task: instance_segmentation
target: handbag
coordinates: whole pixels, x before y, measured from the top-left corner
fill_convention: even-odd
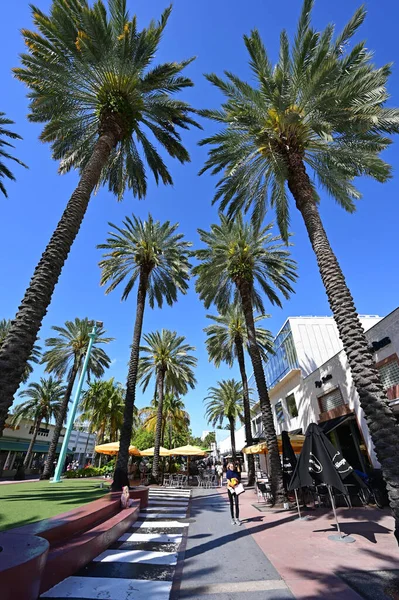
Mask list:
[[[245,489],[242,483],[238,483],[234,488],[234,493],[238,495],[239,495],[245,492]]]

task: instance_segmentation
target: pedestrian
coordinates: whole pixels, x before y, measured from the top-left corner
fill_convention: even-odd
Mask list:
[[[227,477],[227,489],[230,503],[231,521],[232,525],[241,525],[241,521],[239,519],[239,495],[234,492],[234,488],[239,484],[239,476],[232,462],[227,465],[226,479]]]
[[[219,462],[216,466],[216,472],[219,482],[219,487],[222,487],[223,483],[223,468],[221,464]]]

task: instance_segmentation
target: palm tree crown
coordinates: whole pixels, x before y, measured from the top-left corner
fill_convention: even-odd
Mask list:
[[[187,432],[190,424],[190,418],[185,408],[184,402],[174,393],[170,391],[166,391],[163,402],[162,415],[162,434],[161,445],[165,447],[172,447],[174,439],[178,438],[181,434]],[[158,400],[155,396],[150,406],[140,409],[140,415],[143,420],[143,426],[146,430],[155,434],[156,430],[158,406]]]
[[[216,387],[210,387],[208,390],[208,396],[203,400],[207,403],[205,416],[211,426],[222,426],[225,419],[228,419],[230,425],[235,424],[238,418],[242,423],[244,420],[242,404],[243,396],[243,388],[241,383],[233,379],[219,381]]]
[[[90,340],[89,335],[92,329],[92,325],[88,318],[81,319],[76,317],[74,321],[66,321],[64,327],[56,326],[52,326],[52,329],[58,333],[58,337],[48,338],[45,343],[50,349],[45,352],[43,356],[42,362],[46,364],[46,371],[54,373],[57,377],[61,378],[65,376],[69,379],[73,368],[77,366],[78,370],[82,365],[83,361]],[[104,337],[105,330],[100,326],[93,344],[88,366],[87,375],[89,380],[92,373],[96,377],[101,377],[110,364],[110,358],[103,349],[98,347],[99,344],[106,344],[113,340],[113,338]]]
[[[231,304],[225,313],[216,316],[210,315],[206,317],[215,322],[204,329],[207,335],[206,343],[209,359],[214,362],[216,367],[220,366],[221,362],[225,362],[231,367],[237,357],[237,341],[241,342],[244,347],[248,347],[248,337],[246,324],[244,314],[239,304]],[[270,331],[256,326],[256,340],[263,360],[267,361],[267,354],[273,352],[273,337]],[[259,315],[254,318],[255,324],[269,315]]]
[[[219,110],[203,110],[202,114],[221,124],[222,130],[200,143],[213,145],[202,173],[209,169],[214,173],[223,172],[214,201],[221,199],[221,209],[227,208],[230,216],[243,209],[247,211],[252,206],[255,219],[262,217],[268,197],[276,210],[278,224],[283,238],[288,240],[289,208],[286,184],[296,196],[291,175],[303,162],[307,164],[321,187],[345,209],[351,212],[355,210],[354,200],[360,198],[360,193],[353,184],[353,179],[363,174],[382,182],[391,176],[391,169],[378,155],[392,142],[386,135],[399,131],[399,109],[384,106],[389,98],[386,85],[391,71],[391,64],[376,68],[372,62],[372,53],[366,49],[365,42],[356,43],[349,50],[349,42],[365,18],[365,6],[360,7],[341,32],[334,38],[334,27],[330,23],[322,33],[312,28],[310,18],[314,0],[304,0],[303,7],[294,41],[290,46],[286,30],[281,32],[279,60],[273,68],[257,29],[244,39],[250,58],[250,66],[257,83],[256,87],[225,71],[225,80],[212,73],[206,78],[224,94],[226,101]],[[313,198],[318,202],[318,194],[312,181]]]
[[[60,409],[62,399],[65,393],[65,388],[62,383],[51,376],[47,378],[41,378],[39,383],[35,382],[30,383],[28,387],[20,392],[19,396],[27,398],[26,401],[16,406],[13,413],[12,418],[13,423],[16,424],[23,418],[41,421],[48,423],[52,417],[56,416]]]
[[[226,312],[230,304],[240,302],[239,290],[242,285],[250,289],[252,306],[261,313],[265,313],[262,295],[266,296],[271,303],[281,306],[279,292],[287,299],[292,290],[291,283],[295,281],[296,276],[295,272],[296,264],[291,258],[280,237],[271,234],[272,223],[260,228],[257,224],[244,222],[240,213],[233,221],[220,214],[220,224],[213,224],[210,231],[199,230],[200,238],[208,246],[193,253],[202,262],[193,268],[193,273],[198,276],[196,288],[207,309],[213,301],[221,313]]]
[[[165,376],[166,387],[174,389],[179,394],[185,395],[189,388],[194,388],[196,383],[193,370],[196,366],[197,360],[190,352],[195,351],[194,347],[184,343],[186,337],[177,335],[177,333],[169,330],[163,329],[161,332],[157,331],[144,335],[144,340],[147,345],[140,347],[139,378],[142,382],[144,392],[152,378],[156,378],[158,372],[162,371]]]
[[[181,143],[178,128],[186,128],[197,123],[190,118],[190,109],[186,103],[173,99],[171,95],[193,85],[191,80],[179,74],[193,59],[151,66],[171,11],[171,6],[164,11],[159,22],[152,21],[147,28],[138,31],[136,15],[131,19],[126,8],[126,0],[109,0],[108,7],[100,0],[91,7],[87,0],[53,0],[50,15],[46,14],[36,7],[32,7],[34,23],[38,31],[22,30],[29,51],[21,56],[22,67],[14,69],[16,76],[30,88],[30,120],[46,124],[41,135],[41,140],[51,142],[54,158],[61,160],[60,171],[64,173],[75,167],[82,171],[92,155],[99,135],[112,129],[117,141],[103,170],[100,183],[108,183],[109,189],[121,199],[126,188],[131,189],[139,199],[146,195],[147,185],[143,158],[157,181],[171,185],[172,178],[157,149],[162,146],[169,155],[183,163],[189,160],[189,155]],[[148,136],[149,132],[154,137],[155,145]]]
[[[22,382],[25,383],[33,371],[32,363],[37,365],[40,361],[41,357],[41,348],[39,345],[35,344],[31,353],[31,355],[26,364],[23,377]],[[7,319],[2,319],[0,322],[0,349],[11,327],[11,320]]]
[[[6,178],[15,181],[15,177],[13,174],[3,161],[3,159],[11,160],[25,167],[27,166],[21,161],[9,153],[4,147],[11,148],[15,147],[5,138],[12,139],[22,139],[21,136],[5,127],[6,126],[15,124],[14,122],[6,117],[4,112],[0,112],[0,190],[6,198],[8,196],[7,191],[3,182],[2,179]]]
[[[136,217],[126,217],[123,228],[110,224],[113,229],[106,243],[97,247],[108,251],[100,263],[102,270],[101,284],[108,284],[106,294],[113,290],[126,279],[126,283],[122,296],[122,300],[126,300],[143,270],[148,278],[147,289],[149,303],[152,309],[156,303],[161,308],[164,300],[171,306],[177,299],[178,291],[185,293],[188,287],[190,265],[188,261],[188,249],[192,244],[183,240],[183,234],[175,234],[178,224],[171,225],[169,221],[162,223],[155,221],[150,214],[146,222]]]
[[[91,433],[97,433],[97,438],[101,443],[106,439],[109,441],[115,441],[119,439],[119,434],[123,421],[124,399],[125,391],[122,385],[116,382],[112,379],[94,381],[84,393],[82,399],[80,406],[81,411],[80,420],[89,424],[88,428]]]

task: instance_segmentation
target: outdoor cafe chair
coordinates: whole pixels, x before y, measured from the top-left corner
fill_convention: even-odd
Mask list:
[[[164,475],[163,481],[163,485],[164,487],[168,487],[171,486],[171,475]]]

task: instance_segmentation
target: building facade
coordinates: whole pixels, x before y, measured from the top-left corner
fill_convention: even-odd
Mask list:
[[[333,317],[289,317],[275,338],[275,354],[270,356],[264,366],[277,434],[284,430],[297,433],[304,433],[310,423],[317,422],[354,468],[365,470],[370,467],[379,468],[370,435],[338,333]],[[391,406],[399,414],[399,307],[384,318],[376,316],[360,316],[361,321]],[[264,439],[261,415],[257,414],[252,421],[252,431],[254,439]],[[255,378],[251,376],[250,387],[256,390]]]
[[[22,419],[19,424],[15,426],[11,424],[10,417],[6,422],[3,434],[0,438],[0,477],[12,478],[16,472],[16,466],[23,460],[25,456],[32,438],[34,426],[34,420]],[[55,425],[42,423],[34,445],[32,455],[26,473],[29,474],[39,474],[45,460],[54,433]],[[86,455],[90,461],[93,455],[96,435],[73,430],[70,439],[68,446],[68,460],[79,460],[83,467],[85,461],[82,459]],[[57,455],[60,452],[64,437],[65,429],[62,429],[57,448]]]
[[[269,386],[269,390],[277,435],[283,430],[304,433],[311,422],[318,423],[355,469],[365,470],[369,467],[379,467],[367,425],[351,375],[334,320],[328,317],[294,317],[288,319],[276,338],[276,354],[270,357],[265,366],[265,373]],[[360,318],[372,351],[386,391],[394,410],[399,407],[399,308],[384,318],[376,316],[361,316]],[[264,438],[259,414],[252,422],[254,438]],[[251,388],[255,384],[251,376]]]

